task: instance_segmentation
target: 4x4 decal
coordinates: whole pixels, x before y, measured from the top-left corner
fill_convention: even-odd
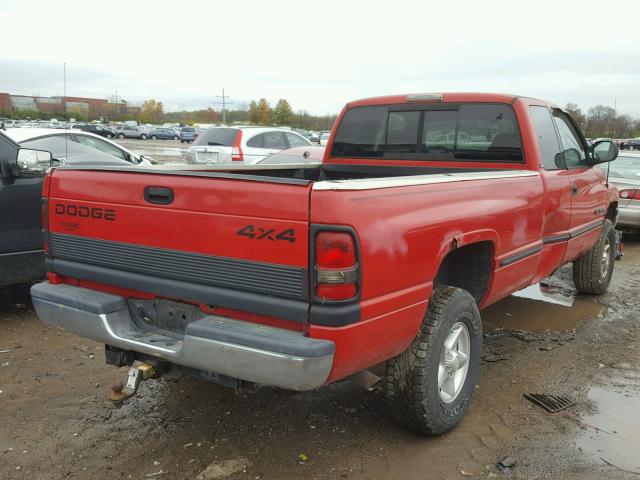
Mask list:
[[[267,239],[272,241],[279,240],[295,243],[295,233],[294,229],[290,228],[277,233],[275,228],[267,228],[257,227],[252,224],[239,229],[236,235],[248,237],[252,239],[261,240]]]

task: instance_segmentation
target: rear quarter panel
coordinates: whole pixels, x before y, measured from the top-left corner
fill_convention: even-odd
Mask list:
[[[350,225],[358,233],[361,249],[360,261],[362,276],[361,303],[361,322],[339,329],[310,325],[310,334],[314,337],[332,339],[338,346],[331,378],[339,378],[394,356],[407,348],[415,336],[424,315],[433,286],[433,280],[443,259],[452,248],[452,241],[456,240],[458,247],[480,241],[492,241],[495,253],[493,277],[482,304],[487,305],[528,284],[535,273],[538,259],[535,255],[503,267],[499,266],[501,259],[541,244],[540,235],[543,217],[544,189],[539,175],[517,178],[480,180],[368,190],[313,190],[311,198],[311,223]]]

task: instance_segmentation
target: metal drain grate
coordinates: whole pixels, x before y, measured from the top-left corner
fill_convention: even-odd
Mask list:
[[[568,398],[551,395],[528,393],[523,394],[523,396],[533,403],[543,408],[549,412],[554,413],[575,405],[575,401]]]

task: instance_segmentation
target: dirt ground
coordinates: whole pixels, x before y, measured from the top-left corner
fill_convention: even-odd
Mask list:
[[[438,479],[510,477],[520,479],[638,479],[640,468],[640,335],[638,284],[640,275],[640,240],[627,238],[625,257],[617,264],[610,293],[597,298],[571,297],[570,270],[564,269],[548,281],[551,286],[523,293],[533,298],[511,297],[483,312],[485,339],[480,381],[466,417],[456,429],[440,438],[425,438],[396,426],[391,420],[381,391],[367,391],[347,382],[304,393],[294,393],[263,387],[238,392],[188,377],[155,379],[142,384],[140,393],[119,409],[107,400],[108,387],[115,379],[124,379],[126,370],[105,365],[103,346],[40,323],[28,304],[15,304],[15,293],[6,293],[0,316],[0,477],[4,479],[128,478],[195,479],[213,463],[204,478],[217,478],[248,479]],[[550,414],[522,398],[525,391],[567,396],[577,404],[562,413]],[[508,474],[497,469],[495,463],[508,456],[516,462]]]

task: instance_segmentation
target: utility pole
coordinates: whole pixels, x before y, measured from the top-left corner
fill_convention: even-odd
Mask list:
[[[67,102],[66,81],[66,62],[64,62],[63,65],[63,88],[64,92],[63,93],[64,97],[63,104],[64,108],[65,120],[68,121],[67,108]]]
[[[225,96],[225,91],[223,87],[222,91],[222,95],[220,96],[216,96],[216,98],[220,98],[223,100],[214,102],[213,103],[217,105],[222,105],[222,113],[223,119],[222,117],[223,124],[227,125],[226,124],[226,108],[227,104],[231,105],[234,103],[227,103],[226,99],[231,97],[226,95]]]

